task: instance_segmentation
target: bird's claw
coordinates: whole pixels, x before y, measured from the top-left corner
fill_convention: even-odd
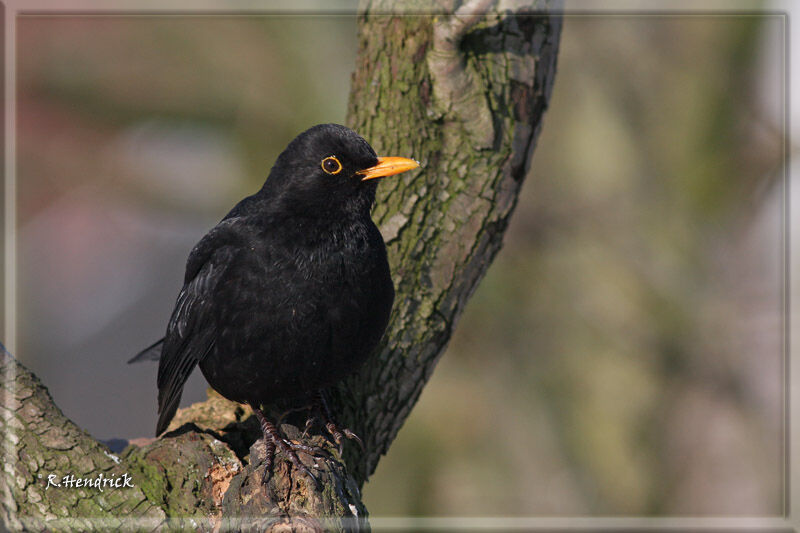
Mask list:
[[[339,450],[339,455],[341,455],[343,451],[343,447],[342,434],[334,423],[329,420],[325,425],[326,430],[333,439]]]
[[[256,414],[261,426],[264,438],[266,449],[266,457],[264,461],[265,469],[262,479],[262,484],[266,485],[271,477],[276,449],[279,449],[290,461],[295,468],[309,476],[314,482],[317,487],[321,486],[319,480],[300,460],[295,450],[296,449],[312,455],[315,448],[290,441],[280,435],[276,427],[266,418],[261,410],[254,408]]]
[[[305,424],[304,429],[301,435],[301,438],[304,438],[308,436],[308,433],[311,428],[314,424],[316,418],[310,417],[306,420]]]
[[[275,440],[269,439],[266,444],[266,457],[264,461],[264,473],[262,479],[262,484],[266,486],[271,476],[275,453],[277,447],[286,456],[295,468],[314,480],[315,485],[320,486],[320,481],[299,458],[295,450],[299,450],[303,452],[308,453],[315,451],[313,447],[307,446],[289,441],[280,437]]]
[[[299,450],[309,455],[314,456],[325,456],[330,454],[326,450],[320,447],[308,445],[286,439],[283,440],[287,445],[295,450]]]
[[[362,451],[366,451],[362,439],[348,428],[340,428],[334,419],[326,400],[324,392],[321,390],[317,392],[315,399],[315,406],[317,410],[326,420],[324,425],[327,432],[332,438],[338,449],[340,458],[343,453],[343,436],[350,440],[356,441],[360,447]],[[305,426],[309,427],[309,422],[307,421]]]
[[[345,428],[342,430],[344,434],[349,440],[353,440],[357,442],[362,452],[366,452],[365,446],[361,438],[349,429]]]
[[[334,422],[328,421],[325,425],[326,430],[333,439],[338,448],[338,450],[340,457],[343,453],[343,446],[344,442],[343,437],[345,437],[349,440],[353,440],[357,442],[363,452],[365,449],[362,439],[348,428],[344,428],[340,429]]]

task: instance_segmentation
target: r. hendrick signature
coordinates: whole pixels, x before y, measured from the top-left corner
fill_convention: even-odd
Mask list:
[[[46,490],[51,487],[66,488],[80,488],[82,487],[93,488],[102,493],[105,488],[114,489],[127,487],[131,488],[135,487],[129,474],[124,473],[119,477],[115,474],[107,476],[100,472],[96,477],[90,478],[85,478],[77,477],[72,474],[67,474],[60,478],[54,474],[47,475],[47,483]]]

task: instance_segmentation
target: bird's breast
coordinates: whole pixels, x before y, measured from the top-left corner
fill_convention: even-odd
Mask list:
[[[390,311],[393,298],[393,287],[383,240],[376,226],[368,220],[338,221],[299,220],[292,224],[283,224],[280,240],[260,239],[259,242],[270,242],[270,246],[258,250],[258,276],[282,295],[282,300],[278,301],[265,290],[263,305],[266,310],[287,314],[294,326],[310,329],[328,328],[346,320],[361,322],[369,320],[369,315],[383,316]]]
[[[210,383],[227,397],[234,399],[247,398],[245,391],[258,391],[259,401],[268,402],[271,396],[286,397],[325,387],[359,368],[378,345],[388,322],[394,295],[384,244],[376,227],[363,224],[334,230],[327,228],[286,230],[279,239],[256,239],[253,246],[243,249],[229,280],[221,284],[217,299],[235,304],[218,306],[218,336],[212,353],[201,367]],[[238,391],[221,391],[215,384],[230,382],[237,383]],[[239,368],[248,369],[233,376],[225,374]]]

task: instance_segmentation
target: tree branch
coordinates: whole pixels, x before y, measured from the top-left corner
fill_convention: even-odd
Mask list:
[[[123,490],[107,490],[102,493],[91,487],[62,490],[48,485],[48,476],[56,472],[71,473],[77,478],[97,478],[118,479],[128,472],[122,460],[65,417],[55,404],[46,389],[37,378],[4,350],[0,351],[0,369],[2,373],[2,431],[5,460],[0,485],[3,501],[3,520],[10,530],[43,530],[43,520],[65,519],[79,515],[90,517],[97,516],[109,518],[111,527],[122,525],[121,517],[134,514],[157,526],[166,516],[164,510],[148,499],[140,487]],[[64,483],[59,474],[53,482]],[[86,525],[78,521],[75,526]]]
[[[348,466],[361,484],[372,473],[393,440],[429,378],[466,303],[502,244],[502,238],[526,172],[552,87],[561,19],[548,8],[544,15],[504,1],[502,13],[490,11],[478,17],[475,11],[483,2],[471,2],[461,9],[462,18],[445,16],[421,17],[375,16],[361,17],[359,57],[351,94],[348,123],[368,139],[379,153],[409,153],[422,162],[422,171],[381,185],[374,213],[386,240],[397,293],[392,319],[380,352],[340,389],[338,404],[349,426],[366,439],[368,454],[346,455]],[[483,149],[486,139],[477,139],[472,118],[480,116],[475,107],[491,109],[492,149]],[[434,95],[453,95],[456,87],[469,87],[475,98],[453,102],[443,115]]]

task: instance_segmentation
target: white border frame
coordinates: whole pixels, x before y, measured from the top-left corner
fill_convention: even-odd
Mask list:
[[[791,333],[800,323],[789,273],[800,267],[800,256],[789,247],[790,213],[800,213],[800,198],[790,197],[789,167],[790,103],[792,95],[789,77],[794,59],[789,53],[793,37],[789,32],[789,24],[793,9],[791,0],[783,0],[775,7],[786,11],[763,10],[756,2],[713,0],[682,0],[669,3],[667,8],[636,0],[568,0],[566,13],[585,14],[589,11],[599,14],[651,13],[655,15],[729,14],[745,11],[749,14],[784,14],[785,60],[783,74],[785,82],[784,144],[784,270],[783,274],[784,304],[785,403],[784,516],[764,517],[548,517],[369,517],[370,525],[377,530],[503,530],[636,531],[642,530],[675,531],[767,531],[800,531],[800,520],[791,510],[800,508],[800,494],[789,489],[800,485],[800,468],[790,469],[800,456],[800,391],[792,388],[790,383],[800,383],[800,365],[791,363]],[[16,343],[16,179],[16,21],[20,14],[62,14],[75,15],[99,13],[114,15],[141,14],[165,15],[274,13],[353,14],[355,0],[328,0],[323,10],[315,0],[269,0],[258,2],[243,0],[113,0],[105,2],[97,0],[6,0],[4,8],[5,130],[4,228],[5,236],[3,253],[5,293],[3,331],[3,342],[10,353],[15,353]],[[17,456],[9,439],[4,439],[7,458]],[[56,520],[51,527],[69,527],[72,520]],[[101,528],[107,519],[97,518],[94,525]],[[6,374],[2,379],[13,380],[16,376]]]

